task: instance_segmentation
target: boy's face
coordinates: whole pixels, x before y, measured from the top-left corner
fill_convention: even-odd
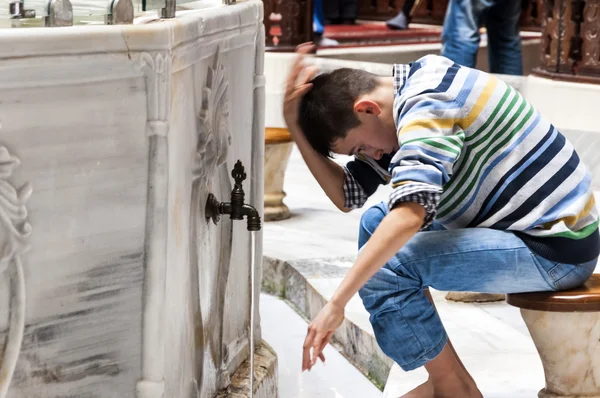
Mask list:
[[[395,128],[385,123],[375,113],[358,112],[357,115],[361,123],[356,127],[348,131],[345,137],[335,141],[332,148],[333,152],[338,154],[349,155],[363,154],[377,160],[385,154],[393,153],[398,150],[398,140],[396,134]]]

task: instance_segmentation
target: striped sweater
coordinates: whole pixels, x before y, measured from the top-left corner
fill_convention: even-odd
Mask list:
[[[397,152],[376,160],[360,155],[346,165],[345,191],[347,207],[361,207],[381,183],[391,183],[393,187],[389,207],[406,200],[426,203],[426,221],[434,219],[448,229],[465,228],[489,228],[514,231],[535,252],[553,261],[575,264],[593,260],[600,253],[600,237],[598,233],[598,215],[591,186],[591,174],[579,158],[573,147],[557,129],[540,115],[517,91],[492,75],[455,64],[444,57],[429,55],[411,64],[394,66],[394,114],[400,147]]]

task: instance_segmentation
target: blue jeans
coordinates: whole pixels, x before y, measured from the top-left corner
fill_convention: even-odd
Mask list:
[[[447,336],[437,312],[424,293],[425,289],[429,287],[444,291],[468,291],[492,293],[505,293],[562,290],[582,285],[593,273],[597,261],[577,265],[557,263],[545,259],[531,252],[525,244],[511,232],[481,228],[447,230],[435,222],[427,231],[419,232],[383,267],[360,289],[359,293],[370,317],[378,344],[384,352],[406,371],[412,370],[422,366],[439,355],[447,342]],[[382,203],[367,210],[361,220],[359,236],[359,248],[366,243],[387,212],[387,205]]]
[[[313,7],[314,7],[313,18],[313,29],[314,33],[318,35],[322,35],[324,31],[325,19],[322,4],[322,0],[314,0]]]
[[[474,68],[476,64],[476,56],[480,41],[479,28],[483,25],[487,27],[489,67],[492,73],[515,75],[522,75],[521,41],[519,31],[519,21],[521,10],[521,0],[450,0],[448,6],[445,17],[442,37],[443,45],[441,55],[442,55],[461,65]]]

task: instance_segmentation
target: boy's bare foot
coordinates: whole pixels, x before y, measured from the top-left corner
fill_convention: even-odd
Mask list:
[[[438,356],[426,364],[425,367],[429,374],[429,379],[432,384],[434,392],[433,398],[483,398],[481,394],[472,378],[463,366],[449,343],[447,343]]]
[[[450,374],[448,376],[435,382],[431,382],[433,391],[433,398],[453,398],[457,397],[466,398],[484,398],[474,382],[471,379]]]
[[[434,398],[434,391],[433,386],[429,378],[427,381],[417,387],[406,394],[399,398]]]

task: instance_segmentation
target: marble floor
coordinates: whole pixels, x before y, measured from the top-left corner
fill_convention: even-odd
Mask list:
[[[361,209],[344,215],[332,205],[309,173],[298,151],[294,148],[286,174],[285,190],[288,195],[285,200],[292,213],[292,218],[280,222],[266,223],[264,230],[264,255],[294,266],[312,289],[303,289],[301,293],[307,295],[298,299],[314,302],[308,295],[316,295],[325,299],[330,297],[346,271],[351,265],[356,252],[357,229],[361,214]],[[543,372],[539,358],[518,310],[504,303],[470,304],[448,302],[444,298],[444,292],[433,292],[437,307],[457,351],[476,380],[486,398],[534,398],[544,383]],[[425,372],[417,371],[405,373],[393,365],[382,396],[387,398],[398,397],[425,380]],[[372,338],[372,329],[368,321],[368,315],[359,298],[355,296],[347,310],[346,316],[349,321]],[[384,186],[370,200],[370,204],[386,199],[388,192]],[[345,395],[338,395],[346,398],[380,396],[377,392],[367,394],[351,391]],[[353,352],[373,349],[359,341],[358,346],[351,347]],[[353,381],[353,373],[341,373],[335,377]],[[325,367],[313,369],[314,373],[326,378]],[[271,343],[267,335],[274,332],[263,326],[266,340]],[[289,355],[286,350],[278,355]],[[280,395],[285,398],[297,395]],[[288,296],[293,297],[293,292],[288,292]],[[347,344],[356,345],[356,340]]]

